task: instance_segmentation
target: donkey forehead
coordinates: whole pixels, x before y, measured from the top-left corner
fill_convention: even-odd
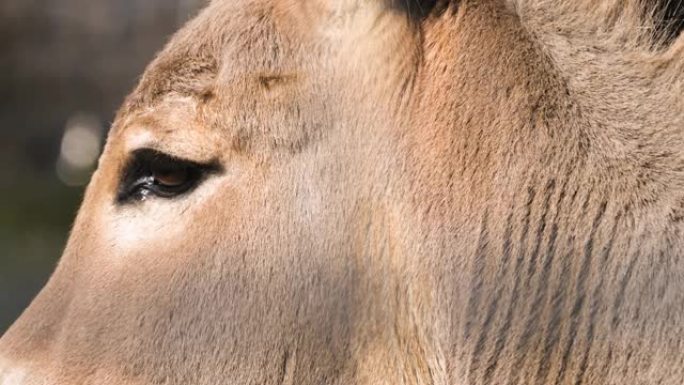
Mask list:
[[[334,63],[336,58],[350,58],[339,53],[352,46],[357,53],[365,47],[370,47],[374,50],[391,49],[386,40],[388,35],[396,34],[406,26],[406,17],[395,7],[389,7],[381,0],[361,1],[345,0],[339,1],[317,0],[248,0],[238,1],[214,0],[201,14],[178,33],[146,71],[138,91],[143,96],[156,96],[171,92],[203,94],[208,86],[216,82],[249,74],[278,75],[313,68],[305,64],[322,59]],[[354,54],[352,58],[361,59],[363,55]]]
[[[366,67],[367,73],[380,73],[397,68],[407,68],[400,64],[392,67],[390,58],[410,61],[414,39],[407,16],[395,7],[388,7],[384,1],[351,1],[329,2],[322,0],[231,1],[215,0],[196,18],[178,32],[145,72],[138,87],[130,97],[122,111],[142,110],[168,95],[189,96],[199,103],[218,93],[229,99],[234,93],[235,85],[257,87],[259,82],[291,85],[300,74],[318,83],[329,81],[326,73],[340,76],[340,67],[352,62],[354,68]]]
[[[303,40],[293,36],[293,31],[279,26],[288,24],[276,21],[278,13],[274,9],[252,2],[243,2],[248,5],[242,6],[228,2],[214,2],[197,17],[176,34],[146,71],[134,96],[137,102],[150,102],[159,97],[171,93],[195,96],[205,94],[221,76],[235,76],[240,73],[253,73],[274,71],[295,57],[292,42]],[[285,39],[285,34],[291,35]]]

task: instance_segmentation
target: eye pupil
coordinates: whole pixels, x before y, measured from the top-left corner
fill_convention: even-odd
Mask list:
[[[189,170],[185,167],[182,166],[178,167],[173,167],[162,165],[155,165],[151,171],[155,184],[170,187],[175,187],[183,185],[188,181],[189,175]]]

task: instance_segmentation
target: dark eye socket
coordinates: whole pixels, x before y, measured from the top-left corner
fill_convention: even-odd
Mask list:
[[[125,203],[133,201],[142,201],[149,197],[157,197],[169,199],[186,193],[197,187],[202,180],[210,173],[218,170],[217,164],[203,164],[175,157],[150,149],[137,150],[126,167],[121,181],[117,198],[119,203]]]

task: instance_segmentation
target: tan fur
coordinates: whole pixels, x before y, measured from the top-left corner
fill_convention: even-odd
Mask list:
[[[661,39],[650,7],[637,1],[543,0],[477,0],[431,4],[382,1],[215,1],[175,36],[149,68],[119,113],[60,264],[47,286],[0,342],[0,384],[681,384],[684,378],[684,271],[682,227],[684,213],[684,37]],[[197,162],[217,162],[223,169],[186,196],[120,205],[115,198],[130,152],[145,147]]]

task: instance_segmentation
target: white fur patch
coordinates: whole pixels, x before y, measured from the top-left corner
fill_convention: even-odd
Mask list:
[[[20,385],[24,384],[27,375],[27,371],[25,369],[16,367],[12,367],[3,360],[0,360],[0,385]]]
[[[141,130],[132,134],[127,137],[125,143],[126,151],[130,153],[135,150],[142,148],[153,147],[156,143],[156,139],[154,135],[151,131],[147,130]]]
[[[188,194],[174,199],[167,199],[154,196],[150,196],[138,202],[134,202],[120,206],[112,206],[109,213],[104,216],[105,240],[107,246],[116,249],[111,255],[128,255],[130,251],[141,249],[152,245],[176,240],[184,238],[184,234],[191,223],[193,215],[197,210],[201,210],[204,202],[218,191],[224,175],[209,178]]]

